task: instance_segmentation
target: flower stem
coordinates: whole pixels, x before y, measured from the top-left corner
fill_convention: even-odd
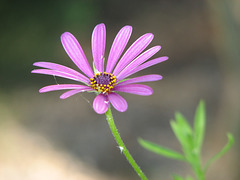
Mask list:
[[[118,145],[120,150],[125,156],[128,161],[139,176],[142,180],[147,180],[147,178],[135,161],[127,149],[122,140],[114,122],[114,121],[111,110],[110,105],[106,113],[106,117],[110,128],[113,135]]]

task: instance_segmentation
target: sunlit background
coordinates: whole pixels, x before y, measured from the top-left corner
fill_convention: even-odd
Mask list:
[[[60,40],[60,36],[63,32],[68,31],[75,35],[81,44],[91,64],[92,61],[91,48],[91,33],[96,24],[105,22],[107,30],[107,42],[106,57],[113,40],[118,31],[125,25],[133,25],[133,33],[128,46],[144,33],[152,32],[155,36],[153,42],[148,46],[161,45],[163,49],[154,57],[163,56],[169,56],[169,60],[143,71],[138,74],[157,73],[163,75],[163,80],[156,82],[148,83],[154,90],[154,94],[148,97],[126,94],[121,94],[128,101],[129,109],[123,113],[114,111],[115,121],[122,137],[133,156],[150,180],[170,180],[173,173],[184,176],[191,173],[190,167],[183,163],[161,157],[143,149],[137,142],[138,137],[181,151],[180,147],[171,130],[169,121],[174,118],[175,111],[180,111],[192,122],[195,109],[201,98],[205,100],[207,109],[207,127],[205,140],[203,148],[203,163],[222,148],[227,141],[226,132],[232,132],[236,140],[234,147],[221,159],[212,165],[207,173],[207,179],[212,180],[240,180],[240,174],[239,170],[240,146],[239,140],[240,120],[240,0],[234,0],[137,0],[110,0],[34,1],[0,0],[0,6],[0,179],[5,180],[132,180],[139,179],[119,150],[112,136],[104,116],[96,114],[92,108],[92,102],[94,94],[79,94],[65,100],[59,100],[60,92],[53,92],[39,95],[38,91],[42,86],[63,82],[63,79],[50,76],[31,74],[32,64],[37,61],[49,61],[65,65],[77,69],[63,49]]]

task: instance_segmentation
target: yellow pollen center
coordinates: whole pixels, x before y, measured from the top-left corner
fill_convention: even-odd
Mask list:
[[[103,73],[102,72],[95,74],[91,79],[90,77],[90,82],[92,89],[93,89],[101,93],[105,94],[111,92],[111,90],[115,87],[116,83],[116,76],[114,76],[110,73],[105,72]]]

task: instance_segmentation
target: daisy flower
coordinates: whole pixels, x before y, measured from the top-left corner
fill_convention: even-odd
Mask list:
[[[128,79],[125,79],[139,71],[169,59],[165,56],[150,60],[149,59],[161,49],[161,46],[155,46],[145,51],[144,50],[150,43],[153,39],[154,35],[150,33],[146,33],[139,38],[127,49],[123,55],[122,54],[128,42],[132,32],[132,27],[127,25],[120,30],[114,40],[109,53],[106,64],[104,68],[106,37],[106,30],[105,26],[102,22],[94,28],[92,35],[92,42],[93,70],[90,66],[82,48],[75,37],[71,33],[66,32],[61,35],[61,42],[67,54],[74,63],[82,72],[82,73],[68,67],[59,64],[48,62],[36,62],[32,65],[45,69],[34,69],[32,73],[51,75],[73,80],[83,84],[60,84],[45,86],[38,91],[41,93],[59,90],[68,90],[60,96],[61,99],[65,99],[78,93],[87,91],[90,92],[95,92],[97,95],[93,102],[93,109],[99,114],[105,113],[108,109],[110,102],[116,110],[122,112],[126,111],[128,106],[126,100],[116,92],[122,92],[146,96],[150,95],[154,92],[151,87],[137,83],[161,80],[163,76],[155,74],[146,75]]]

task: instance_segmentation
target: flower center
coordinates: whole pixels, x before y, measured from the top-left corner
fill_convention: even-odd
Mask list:
[[[98,91],[104,94],[107,93],[111,92],[111,90],[115,87],[116,83],[116,76],[114,76],[110,73],[105,72],[103,73],[102,72],[95,74],[91,79],[90,77],[90,82],[91,86],[93,89]]]

